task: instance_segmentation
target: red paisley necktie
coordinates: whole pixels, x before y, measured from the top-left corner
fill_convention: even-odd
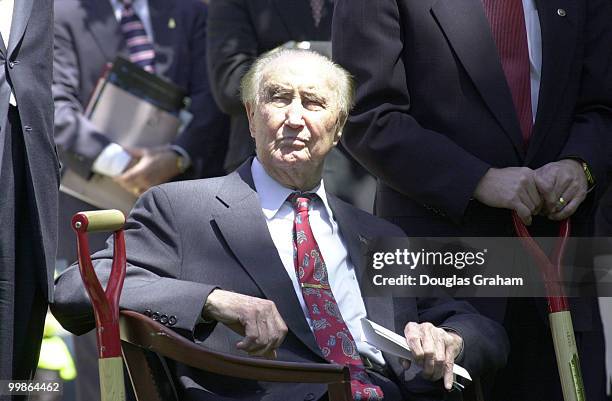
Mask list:
[[[358,401],[375,400],[383,400],[383,394],[382,389],[372,383],[363,366],[356,344],[343,319],[336,301],[329,285],[326,266],[310,226],[308,213],[310,202],[316,198],[316,194],[294,193],[288,197],[294,208],[295,213],[293,237],[294,247],[294,263],[304,298],[313,327],[315,337],[324,357],[330,362],[348,366],[351,379],[351,388],[354,400]]]
[[[522,0],[483,0],[484,9],[490,23],[491,31],[497,47],[504,73],[510,89],[522,132],[524,144],[528,144],[533,127],[530,78],[530,65],[528,44]]]

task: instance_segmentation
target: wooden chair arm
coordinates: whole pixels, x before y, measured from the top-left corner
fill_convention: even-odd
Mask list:
[[[123,310],[120,314],[120,322],[121,340],[137,346],[154,352],[183,364],[212,373],[229,376],[261,381],[340,384],[350,395],[350,379],[348,368],[336,364],[287,362],[250,358],[220,353],[195,344],[161,324],[139,313],[133,311]]]

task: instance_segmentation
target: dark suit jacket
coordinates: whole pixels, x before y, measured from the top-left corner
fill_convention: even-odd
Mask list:
[[[173,328],[215,350],[236,354],[235,344],[240,338],[224,325],[196,325],[208,294],[217,287],[252,296],[273,300],[290,330],[278,353],[279,360],[325,362],[304,316],[290,280],[285,271],[269,233],[250,174],[250,161],[235,172],[223,178],[172,183],[153,188],[140,198],[126,224],[126,241],[128,252],[128,271],[121,301],[121,307],[142,312],[155,312]],[[500,366],[505,360],[507,343],[501,327],[476,313],[467,303],[438,299],[403,299],[365,298],[369,318],[400,333],[408,321],[428,321],[456,329],[465,340],[464,358],[461,362],[473,374]],[[212,400],[302,400],[312,392],[311,399],[318,399],[324,393],[324,385],[287,385],[250,382],[211,375],[204,377],[180,365],[176,373],[184,388],[183,399]],[[328,195],[329,202],[358,274],[365,268],[361,263],[361,242],[376,236],[401,235],[401,231],[383,220],[372,216]],[[94,323],[89,304],[77,268],[72,267],[58,278],[54,314],[67,329],[78,334],[91,329]],[[112,250],[108,248],[95,255],[95,266],[105,279],[108,275]],[[431,391],[434,385],[421,380],[416,380],[406,385],[414,392]],[[401,370],[396,358],[386,358],[389,365],[399,376]]]
[[[540,20],[542,44],[542,71],[536,120],[529,147],[524,151],[518,121],[488,22],[480,0],[337,0],[334,14],[333,47],[334,58],[354,75],[358,84],[356,104],[343,135],[344,145],[367,169],[380,179],[376,203],[378,215],[398,221],[409,235],[513,235],[509,211],[487,207],[471,199],[478,182],[490,167],[526,166],[533,168],[567,157],[577,157],[587,161],[599,183],[574,217],[574,233],[590,233],[594,201],[605,187],[605,170],[610,159],[609,140],[612,123],[612,35],[610,2],[598,0],[579,1],[561,0],[553,2],[536,0]]]
[[[59,164],[54,147],[53,130],[53,108],[51,92],[52,70],[52,2],[48,0],[38,1],[24,0],[15,2],[9,42],[7,48],[0,40],[0,138],[4,138],[7,119],[10,91],[9,81],[17,100],[25,144],[29,174],[35,199],[35,207],[26,211],[37,224],[33,227],[26,227],[32,238],[32,249],[37,266],[41,267],[41,287],[45,295],[52,299],[53,282],[57,236],[57,213],[59,178]],[[3,152],[4,139],[0,143],[0,166]],[[2,230],[12,230],[12,227],[3,227]]]
[[[209,8],[210,12],[207,37],[209,50],[208,65],[212,91],[217,103],[222,110],[231,116],[231,130],[225,166],[227,172],[232,171],[254,153],[254,143],[250,136],[247,119],[239,94],[240,81],[258,56],[291,40],[298,41],[312,40],[329,41],[331,37],[331,24],[332,4],[326,0],[323,17],[318,27],[315,27],[309,0],[211,0]]]
[[[90,176],[92,163],[108,143],[108,139],[83,117],[83,111],[106,64],[113,61],[118,54],[128,57],[128,51],[109,0],[56,0],[55,5],[55,38],[53,95],[55,103],[55,135],[64,160],[69,167],[84,176]],[[174,141],[190,154],[193,164],[193,178],[220,175],[226,144],[226,132],[229,128],[227,118],[218,109],[212,97],[206,73],[206,30],[207,8],[200,0],[148,0],[156,54],[155,65],[157,74],[172,81],[186,90],[191,99],[190,109],[194,118],[183,134]],[[172,18],[174,22],[174,29],[169,22]]]
[[[333,56],[355,76],[357,82],[356,105],[344,130],[343,141],[346,147],[379,181],[376,203],[377,214],[399,224],[409,236],[514,236],[509,210],[490,208],[472,199],[476,185],[490,167],[526,166],[533,168],[567,157],[579,157],[590,165],[598,184],[572,218],[573,235],[592,234],[594,202],[605,188],[605,174],[610,158],[610,134],[612,127],[612,49],[611,3],[607,1],[536,0],[542,38],[542,69],[536,120],[528,149],[523,149],[520,127],[487,19],[480,0],[336,0],[333,25]],[[602,335],[597,303],[590,299],[571,299],[574,326],[577,331]],[[505,299],[485,300],[475,304],[483,313],[503,323],[506,310]],[[593,367],[593,375],[584,379],[599,381],[603,363],[599,353],[581,354],[584,366]],[[557,236],[558,225],[543,218],[535,221],[531,228],[533,234]],[[556,383],[548,371],[523,370],[517,362],[513,371],[522,370],[526,377],[539,383]],[[511,338],[512,344],[527,341],[528,337]],[[598,392],[601,381],[595,386],[587,385],[588,391]],[[545,316],[545,302],[540,302],[541,315]],[[508,327],[521,327],[517,318]],[[519,355],[523,349],[519,345],[512,354]]]

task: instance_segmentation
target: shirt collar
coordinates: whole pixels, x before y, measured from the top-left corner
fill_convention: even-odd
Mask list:
[[[264,214],[268,220],[274,218],[277,214],[289,195],[295,191],[282,185],[270,176],[256,157],[252,161],[251,170],[253,180],[260,202]],[[333,214],[329,205],[324,186],[323,179],[313,190],[308,192],[316,193],[322,201],[328,216],[333,220]]]

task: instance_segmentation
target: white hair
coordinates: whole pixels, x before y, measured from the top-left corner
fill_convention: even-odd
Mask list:
[[[258,88],[262,80],[265,69],[272,62],[281,59],[287,59],[295,57],[304,57],[313,59],[328,69],[330,78],[335,81],[332,87],[335,91],[340,118],[343,123],[353,105],[354,97],[354,84],[351,75],[343,68],[325,56],[315,52],[307,50],[277,48],[265,53],[256,59],[248,71],[243,77],[241,81],[241,99],[244,104],[256,105],[259,101],[259,93]]]

